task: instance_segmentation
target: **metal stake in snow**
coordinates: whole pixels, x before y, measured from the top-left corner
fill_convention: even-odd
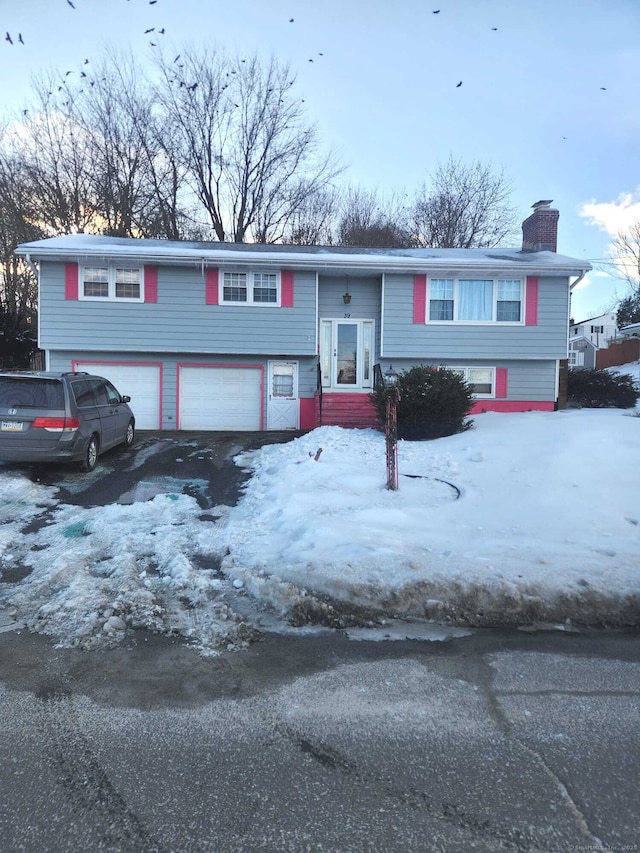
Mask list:
[[[384,375],[385,387],[387,391],[385,426],[386,443],[387,489],[392,490],[398,490],[398,458],[397,435],[397,403],[400,398],[398,383],[398,374],[391,365]]]

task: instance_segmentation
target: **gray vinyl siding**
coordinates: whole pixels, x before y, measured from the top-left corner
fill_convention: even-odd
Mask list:
[[[393,366],[399,373],[416,365],[424,365],[436,367],[482,367],[507,369],[507,398],[501,398],[510,401],[553,402],[556,398],[556,360],[497,360],[488,358],[460,359],[430,359],[426,358],[422,360],[410,359],[393,359]],[[386,359],[383,365],[383,371],[389,366]]]
[[[384,309],[383,354],[385,358],[485,358],[559,359],[566,358],[568,327],[568,283],[566,278],[552,277],[539,277],[538,326],[498,324],[475,325],[413,323],[413,276],[386,274],[384,285]],[[489,277],[493,274],[484,272],[481,277]]]
[[[235,355],[231,356],[209,355],[195,355],[191,353],[180,353],[170,354],[159,352],[145,352],[101,351],[99,361],[112,362],[125,367],[128,362],[153,362],[162,364],[162,407],[161,430],[176,430],[178,365],[186,366],[190,364],[243,365],[260,366],[264,368],[265,390],[263,401],[263,413],[265,424],[267,415],[266,408],[267,400],[268,362],[279,360],[269,355]],[[297,359],[289,358],[282,360],[299,362],[299,397],[313,397],[316,389],[317,375],[317,360],[314,356]],[[91,361],[97,358],[94,350],[75,350],[73,351],[50,351],[49,356],[49,369],[55,371],[70,371],[74,361]],[[100,376],[100,367],[98,363],[92,370]]]
[[[200,267],[158,267],[158,303],[108,302],[64,299],[64,263],[42,262],[40,278],[40,346],[44,349],[74,348],[88,351],[135,350],[141,353],[182,351],[194,353],[300,355],[314,355],[316,350],[316,277],[314,272],[295,273],[294,308],[235,305],[205,305],[205,278]]]

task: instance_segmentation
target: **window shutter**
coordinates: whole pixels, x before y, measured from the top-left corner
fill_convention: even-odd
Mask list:
[[[413,324],[424,324],[426,321],[426,302],[427,280],[426,275],[414,275],[413,303]]]
[[[495,398],[506,398],[508,395],[507,391],[508,373],[507,368],[496,368],[495,385]]]
[[[209,268],[205,270],[205,300],[207,305],[218,305],[219,301],[219,292],[218,288],[219,274],[219,270],[216,268]]]
[[[526,277],[525,304],[525,325],[529,326],[534,325],[538,325],[538,301],[539,281],[537,277]]]
[[[294,275],[293,271],[289,271],[281,270],[281,307],[294,307]]]
[[[79,276],[78,263],[69,263],[65,264],[64,279],[64,291],[66,300],[78,300]]]
[[[158,268],[154,266],[144,266],[144,299],[145,303],[157,303],[158,272]]]

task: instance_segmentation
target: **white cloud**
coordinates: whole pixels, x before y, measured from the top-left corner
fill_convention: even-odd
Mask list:
[[[621,194],[615,201],[600,203],[592,202],[584,204],[580,210],[580,215],[588,220],[590,224],[594,225],[614,237],[621,231],[625,231],[635,222],[640,220],[640,187],[633,192]]]

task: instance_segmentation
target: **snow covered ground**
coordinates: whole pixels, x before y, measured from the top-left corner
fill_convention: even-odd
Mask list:
[[[476,416],[472,431],[430,442],[399,442],[400,490],[386,490],[385,437],[374,431],[323,427],[294,440],[242,454],[235,461],[253,472],[238,507],[218,507],[204,514],[193,497],[181,494],[158,494],[150,500],[87,509],[61,504],[54,488],[34,484],[20,472],[0,470],[0,572],[9,576],[19,567],[32,570],[21,580],[0,583],[0,606],[30,629],[52,634],[60,644],[94,648],[121,642],[128,628],[141,627],[184,635],[205,653],[244,644],[271,613],[297,624],[319,620],[332,625],[332,601],[374,617],[420,618],[462,626],[535,623],[628,625],[640,622],[640,423],[639,410],[568,410],[555,413],[487,414]],[[618,369],[640,377],[640,362]]]

